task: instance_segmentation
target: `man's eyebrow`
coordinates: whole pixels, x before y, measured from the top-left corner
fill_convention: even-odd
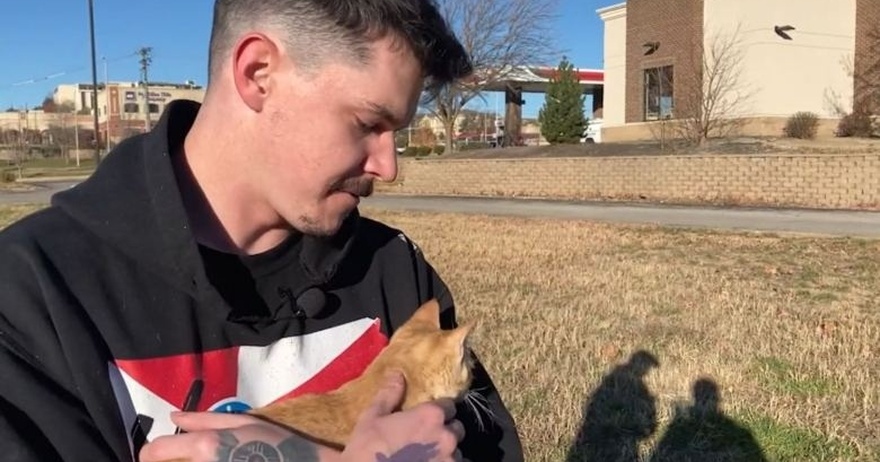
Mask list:
[[[386,106],[373,102],[367,101],[366,104],[367,108],[381,117],[387,121],[395,127],[402,124],[399,120]]]

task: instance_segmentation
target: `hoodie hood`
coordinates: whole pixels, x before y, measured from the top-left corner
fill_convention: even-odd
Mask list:
[[[84,227],[136,261],[162,275],[181,290],[196,296],[210,285],[184,208],[171,160],[176,147],[182,144],[200,108],[200,103],[186,100],[175,100],[167,105],[160,119],[151,132],[126,139],[110,152],[88,179],[70,189],[53,195],[51,203]],[[299,261],[310,286],[326,284],[335,274],[339,264],[349,252],[360,220],[356,209],[346,220],[336,235],[329,237],[304,236]]]

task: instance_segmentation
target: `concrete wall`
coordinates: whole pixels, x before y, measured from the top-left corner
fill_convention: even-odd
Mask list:
[[[754,93],[747,107],[743,107],[743,115],[755,117],[786,117],[797,111],[811,111],[826,117],[836,116],[826,97],[834,97],[849,108],[851,103],[853,91],[852,79],[847,71],[846,61],[853,59],[855,48],[856,0],[720,0],[704,0],[704,48],[709,51],[711,41],[718,37],[725,41],[738,26],[743,56],[743,84]],[[793,40],[784,40],[774,33],[775,25],[790,25],[797,28],[789,33]]]
[[[880,154],[850,154],[822,155],[767,155],[679,156],[582,158],[463,160],[402,160],[398,181],[394,184],[381,184],[377,191],[413,194],[536,197],[571,199],[640,199],[681,203],[717,203],[756,205],[843,208],[877,208],[880,204]]]
[[[604,23],[604,73],[603,96],[603,127],[623,125],[625,123],[626,85],[626,4],[620,3],[597,11]]]

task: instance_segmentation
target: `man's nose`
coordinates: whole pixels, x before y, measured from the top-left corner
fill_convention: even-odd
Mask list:
[[[383,181],[390,182],[394,181],[397,177],[398,171],[397,154],[393,130],[381,133],[371,146],[365,167],[366,173],[371,174]]]

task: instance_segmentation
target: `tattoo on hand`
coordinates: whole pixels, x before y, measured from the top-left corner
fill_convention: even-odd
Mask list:
[[[228,462],[232,460],[232,452],[239,442],[232,432],[228,430],[219,430],[220,443],[217,452],[217,462]]]
[[[278,447],[283,458],[284,462],[318,462],[318,455],[316,447],[310,442],[296,435],[292,436],[280,443]]]
[[[256,440],[239,445],[239,441],[230,430],[223,430],[219,432],[220,442],[217,452],[217,462],[318,462],[317,450],[311,443],[295,435],[290,437],[279,444],[277,448],[265,442]]]
[[[376,462],[426,462],[437,456],[439,452],[436,448],[437,443],[423,444],[414,443],[406,446],[389,456],[379,453],[376,456]]]
[[[259,441],[251,441],[235,449],[231,456],[231,462],[282,462],[278,450],[274,447],[266,443]]]

